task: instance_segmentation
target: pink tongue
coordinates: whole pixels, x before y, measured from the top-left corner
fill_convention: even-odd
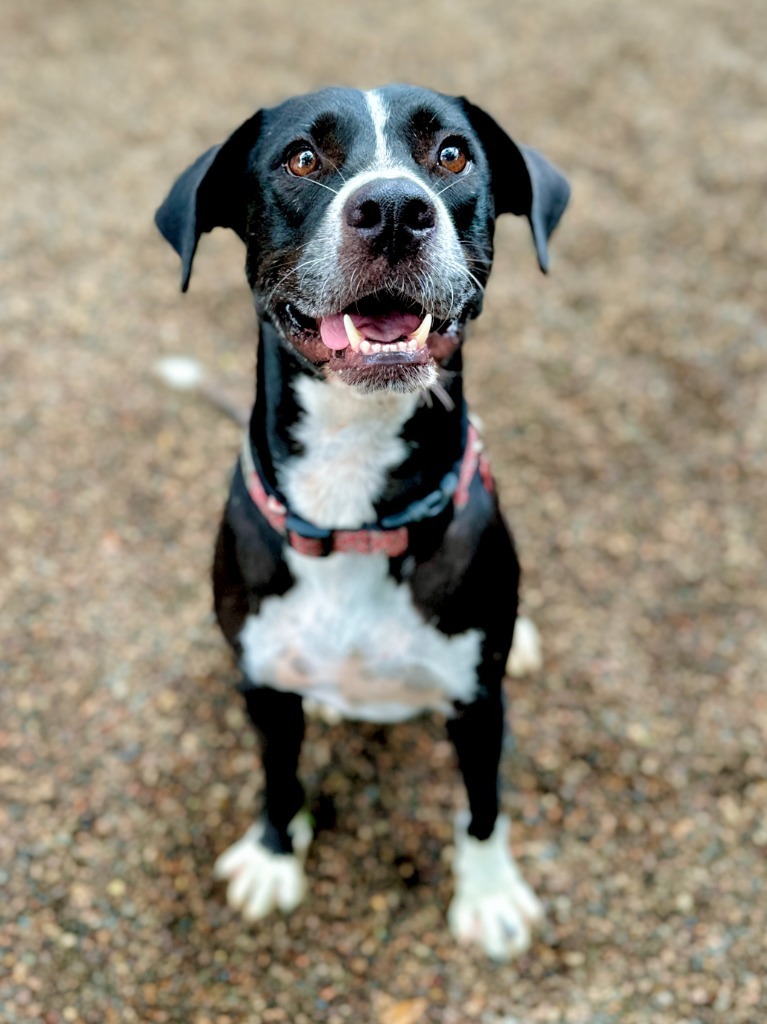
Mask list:
[[[389,315],[374,317],[351,314],[352,321],[361,334],[371,341],[384,342],[392,342],[412,334],[418,327],[421,321],[418,315],[395,311]],[[343,313],[322,318],[318,323],[322,340],[326,346],[334,350],[341,350],[349,345],[343,321]]]

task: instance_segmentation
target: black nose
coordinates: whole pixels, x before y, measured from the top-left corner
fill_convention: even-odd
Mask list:
[[[394,261],[410,254],[435,230],[437,221],[436,209],[427,192],[412,180],[404,178],[380,178],[363,185],[348,199],[344,211],[345,224],[354,236],[368,243],[377,251],[384,252]]]

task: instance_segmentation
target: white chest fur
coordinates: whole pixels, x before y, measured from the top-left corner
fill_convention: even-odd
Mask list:
[[[288,550],[285,555],[295,584],[286,595],[263,600],[259,614],[249,616],[240,634],[243,670],[253,682],[301,693],[349,717],[384,722],[397,721],[431,708],[449,712],[454,700],[468,701],[474,696],[482,636],[477,629],[449,638],[427,623],[413,604],[409,588],[391,578],[385,554],[336,553],[321,559]],[[295,391],[304,413],[293,433],[304,449],[280,474],[279,482],[291,508],[307,519],[326,528],[355,529],[374,518],[374,504],[383,491],[388,473],[407,457],[407,446],[400,436],[403,426],[415,411],[419,396],[384,392],[362,395],[342,383],[307,380],[300,379]]]
[[[452,700],[468,701],[474,696],[482,635],[476,629],[448,638],[424,620],[413,604],[407,585],[399,584],[388,574],[388,558],[383,554],[336,553],[324,558],[307,556],[288,550],[287,561],[296,584],[285,596],[265,599],[257,616],[249,616],[241,633],[242,668],[252,681],[296,692],[335,709],[345,717],[383,722],[399,721],[425,710],[439,710],[450,713]]]
[[[374,519],[374,502],[382,493],[388,472],[403,462],[408,450],[400,436],[403,426],[412,417],[418,402],[418,395],[381,392],[362,394],[337,380],[323,381],[301,378],[296,385],[296,395],[304,412],[292,434],[303,446],[303,454],[291,460],[279,475],[279,484],[291,508],[300,515],[319,526],[332,529],[355,529]]]

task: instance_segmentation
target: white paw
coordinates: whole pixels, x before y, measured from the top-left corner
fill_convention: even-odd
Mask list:
[[[456,855],[454,864],[456,891],[448,912],[450,931],[458,941],[479,943],[491,958],[502,961],[518,956],[529,948],[532,928],[543,920],[543,907],[531,888],[524,881],[509,848],[509,819],[505,816],[498,817],[492,836],[482,842],[467,834],[468,814],[463,811],[456,820]]]
[[[296,908],[304,898],[307,887],[303,864],[313,834],[308,814],[301,811],[292,821],[288,830],[292,838],[294,854],[275,854],[266,849],[260,842],[264,827],[259,821],[249,829],[242,838],[226,850],[214,863],[214,877],[228,881],[227,902],[232,909],[240,912],[245,920],[256,921],[277,908],[287,913]]]
[[[510,676],[518,678],[540,670],[542,666],[541,640],[539,632],[532,620],[521,615],[516,621],[514,630],[513,641],[507,664],[507,671]]]

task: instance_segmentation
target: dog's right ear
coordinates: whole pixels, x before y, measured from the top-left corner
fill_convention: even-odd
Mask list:
[[[460,101],[482,144],[489,162],[496,215],[509,212],[519,216],[526,216],[529,221],[540,268],[545,274],[549,269],[548,240],[558,223],[569,201],[570,187],[564,176],[538,152],[530,147],[515,143],[489,114],[462,97]]]
[[[155,223],[164,237],[180,256],[182,264],[181,289],[184,293],[188,288],[194,257],[201,234],[219,226],[231,228],[244,240],[246,226],[245,219],[246,215],[243,186],[248,162],[248,155],[258,139],[262,116],[260,111],[241,126],[223,143],[208,150],[180,175],[155,215]]]

